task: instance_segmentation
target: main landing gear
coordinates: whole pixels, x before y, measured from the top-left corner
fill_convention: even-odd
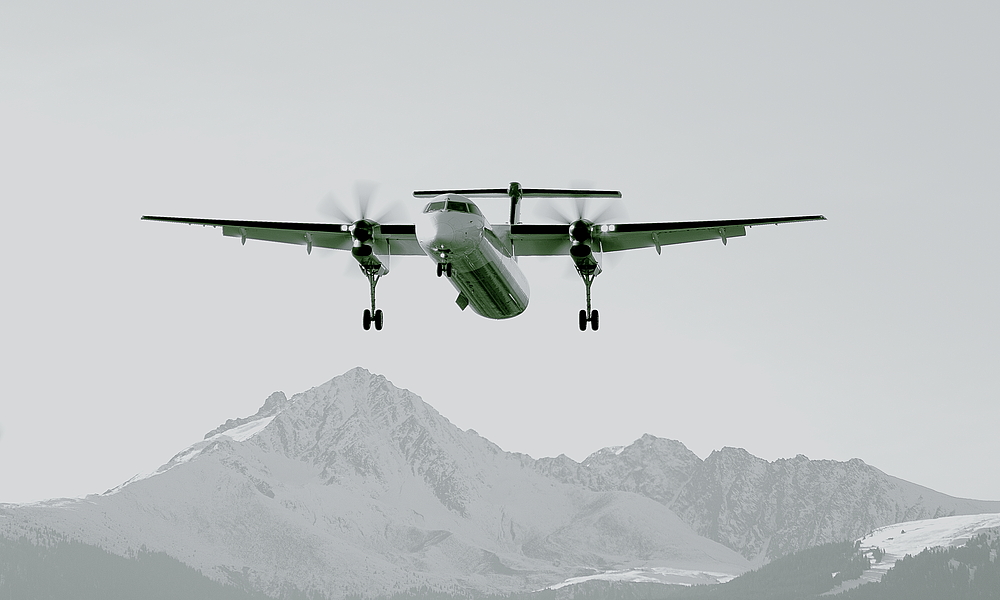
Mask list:
[[[452,263],[437,263],[437,276],[440,277],[444,274],[448,277],[452,277]]]
[[[591,300],[591,287],[593,282],[600,270],[598,266],[594,265],[595,268],[582,267],[578,265],[577,270],[584,281],[586,288],[586,300],[587,308],[579,310],[579,329],[586,332],[588,321],[593,331],[599,330],[599,310],[592,309]]]
[[[363,329],[369,330],[374,322],[375,330],[381,330],[383,326],[383,311],[380,309],[376,309],[376,300],[375,292],[377,283],[382,276],[379,272],[382,268],[381,264],[375,266],[362,264],[361,263],[360,268],[367,278],[370,285],[370,291],[371,309],[365,309],[363,315]]]

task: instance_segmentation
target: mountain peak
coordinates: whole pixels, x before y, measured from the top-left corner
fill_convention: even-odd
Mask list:
[[[595,491],[616,490],[638,493],[666,505],[670,503],[702,461],[680,442],[645,434],[628,446],[606,447],[590,455],[581,463],[576,463],[563,455],[556,458],[543,458],[536,462],[536,469],[563,482],[581,484]]]

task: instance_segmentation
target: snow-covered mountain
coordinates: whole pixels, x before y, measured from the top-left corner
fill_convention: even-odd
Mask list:
[[[738,575],[749,563],[736,552],[698,535],[663,504],[639,494],[617,491],[595,491],[579,485],[560,482],[538,471],[529,456],[507,453],[472,431],[461,431],[413,393],[396,388],[384,378],[358,368],[290,399],[276,392],[253,417],[229,421],[177,455],[151,475],[135,479],[104,494],[85,498],[0,508],[0,526],[8,535],[41,526],[124,555],[142,545],[153,551],[163,551],[219,579],[246,582],[270,592],[289,584],[336,594],[383,594],[424,585],[442,589],[495,591],[537,589],[571,577],[640,566]]]
[[[856,458],[849,461],[811,460],[803,455],[769,462],[738,448],[724,448],[701,460],[679,442],[646,435],[627,447],[601,449],[579,464],[564,456],[538,460],[535,468],[564,482],[580,484],[596,491],[621,490],[641,494],[667,506],[702,535],[726,545],[756,563],[819,544],[856,538],[868,531],[891,523],[944,516],[1000,512],[1000,502],[958,499],[888,475]]]
[[[642,577],[675,582],[722,581],[749,568],[756,561],[826,541],[851,539],[882,525],[929,516],[1000,512],[1000,503],[959,500],[886,475],[860,461],[811,461],[802,456],[768,463],[740,449],[726,448],[702,460],[678,442],[647,435],[627,447],[602,449],[580,464],[564,456],[540,459],[506,452],[471,430],[463,432],[410,391],[396,388],[383,377],[358,368],[292,398],[274,392],[254,416],[228,421],[154,471],[98,496],[0,508],[0,533],[11,536],[30,529],[47,529],[124,555],[140,547],[165,552],[214,577],[273,591],[288,585],[340,594],[380,595],[422,586],[445,590],[524,591],[596,575],[606,579]]]

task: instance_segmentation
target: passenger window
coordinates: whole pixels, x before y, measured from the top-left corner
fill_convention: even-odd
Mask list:
[[[445,201],[439,201],[437,202],[432,202],[428,204],[425,208],[423,212],[428,213],[437,211],[444,210],[445,206]]]

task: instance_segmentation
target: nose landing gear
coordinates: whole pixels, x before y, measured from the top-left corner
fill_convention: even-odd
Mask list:
[[[437,263],[437,276],[440,277],[444,274],[450,278],[452,275],[452,263]]]

